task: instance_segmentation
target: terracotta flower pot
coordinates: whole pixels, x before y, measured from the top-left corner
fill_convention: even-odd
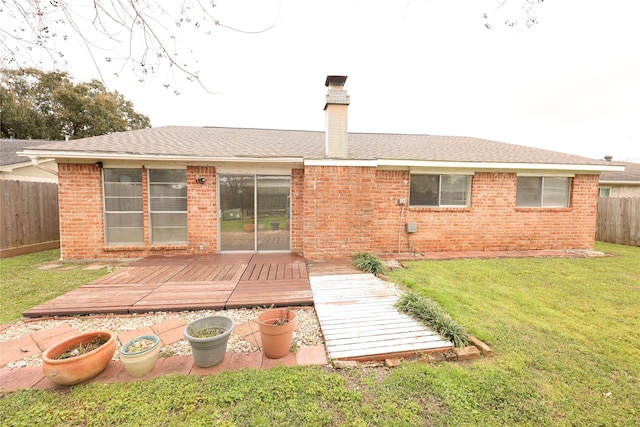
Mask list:
[[[42,356],[43,362],[43,371],[45,376],[55,383],[61,385],[74,385],[96,376],[106,368],[114,355],[116,348],[115,334],[111,331],[101,330],[80,334],[62,341],[54,345],[45,351]],[[89,344],[99,336],[106,338],[107,342],[94,350],[75,356],[64,359],[55,359],[60,355],[71,350],[76,346]]]
[[[191,346],[193,358],[196,365],[204,368],[214,366],[220,363],[224,358],[226,352],[228,340],[235,327],[235,323],[233,319],[229,317],[220,315],[214,315],[201,318],[188,323],[185,328],[183,334]],[[201,331],[214,328],[222,331],[215,336],[199,337]]]
[[[125,370],[133,377],[140,377],[145,375],[152,371],[155,364],[158,358],[160,349],[160,338],[156,335],[144,335],[132,339],[127,342],[121,347],[120,354],[120,358],[123,363]],[[154,344],[143,350],[135,351],[135,345],[142,340],[149,340]]]
[[[275,359],[285,357],[290,351],[294,331],[296,327],[295,318],[295,312],[291,310],[282,308],[284,309],[274,309],[268,310],[260,314],[257,319],[259,326],[261,340],[264,353],[266,357]]]

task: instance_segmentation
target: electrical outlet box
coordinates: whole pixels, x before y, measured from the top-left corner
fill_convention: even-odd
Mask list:
[[[406,203],[406,198],[401,198],[398,200],[398,204],[401,205],[405,205]]]
[[[417,228],[417,222],[407,222],[406,225],[406,232],[409,233],[415,233],[418,231]]]

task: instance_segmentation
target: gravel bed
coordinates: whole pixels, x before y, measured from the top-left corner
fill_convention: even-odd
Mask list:
[[[26,319],[17,322],[0,332],[0,343],[12,340],[41,331],[47,330],[66,323],[79,332],[85,332],[104,329],[112,331],[117,335],[124,332],[150,326],[172,318],[178,318],[186,323],[201,317],[217,314],[231,317],[238,325],[257,318],[264,308],[252,308],[254,309],[208,310],[173,312],[155,312],[143,314],[127,315],[103,315],[81,316],[66,318]],[[293,342],[299,347],[322,345],[324,341],[315,311],[312,307],[292,307],[296,314],[297,329],[294,333]],[[230,337],[228,343],[228,352],[252,352],[260,350],[234,332]],[[186,339],[182,339],[175,343],[162,347],[160,351],[161,356],[184,355],[191,354],[191,348]],[[41,353],[31,357],[7,364],[5,367],[11,368],[42,366]],[[115,352],[113,360],[119,360],[119,351]],[[118,350],[123,343],[117,342]]]

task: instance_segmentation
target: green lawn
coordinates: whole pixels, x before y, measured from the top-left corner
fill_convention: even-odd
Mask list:
[[[235,232],[244,231],[244,224],[254,224],[254,218],[242,220],[241,219],[229,220],[225,220],[220,223],[220,227],[222,232]],[[258,226],[264,226],[264,230],[271,230],[271,223],[275,222],[279,222],[279,229],[284,229],[287,218],[283,216],[271,216],[265,217],[258,218]]]
[[[96,279],[112,271],[113,267],[107,267],[96,270],[85,270],[87,262],[68,262],[60,263],[61,267],[49,270],[37,267],[60,260],[60,250],[51,250],[29,255],[12,257],[0,260],[0,324],[14,322],[20,319],[24,311]]]
[[[390,273],[393,280],[436,300],[467,330],[491,345],[497,355],[471,363],[407,364],[390,371],[374,367],[331,372],[322,368],[277,368],[266,371],[250,370],[203,377],[174,375],[126,384],[96,384],[76,386],[66,393],[30,390],[0,395],[0,425],[214,425],[233,426],[300,425],[391,426],[440,425],[623,426],[640,424],[640,248],[598,243],[596,248],[614,255],[606,258],[468,260],[414,262],[409,269]]]

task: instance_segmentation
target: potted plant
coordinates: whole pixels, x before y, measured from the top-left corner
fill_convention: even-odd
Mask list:
[[[120,349],[120,358],[123,363],[125,370],[133,377],[141,377],[151,372],[158,358],[160,347],[160,339],[157,335],[151,334],[137,337],[126,342]]]
[[[111,331],[100,330],[77,335],[55,344],[44,352],[42,356],[44,375],[53,382],[60,385],[73,385],[94,377],[106,368],[114,355],[116,348],[115,334]]]
[[[281,308],[277,309],[270,309],[260,314],[257,319],[264,354],[269,358],[282,358],[288,354],[292,345],[293,332],[296,326],[295,321],[295,312],[287,308]]]
[[[184,330],[184,335],[191,346],[194,360],[196,365],[200,367],[210,367],[219,364],[224,358],[229,337],[233,331],[235,324],[234,320],[229,317],[220,315],[202,317],[187,324]]]

